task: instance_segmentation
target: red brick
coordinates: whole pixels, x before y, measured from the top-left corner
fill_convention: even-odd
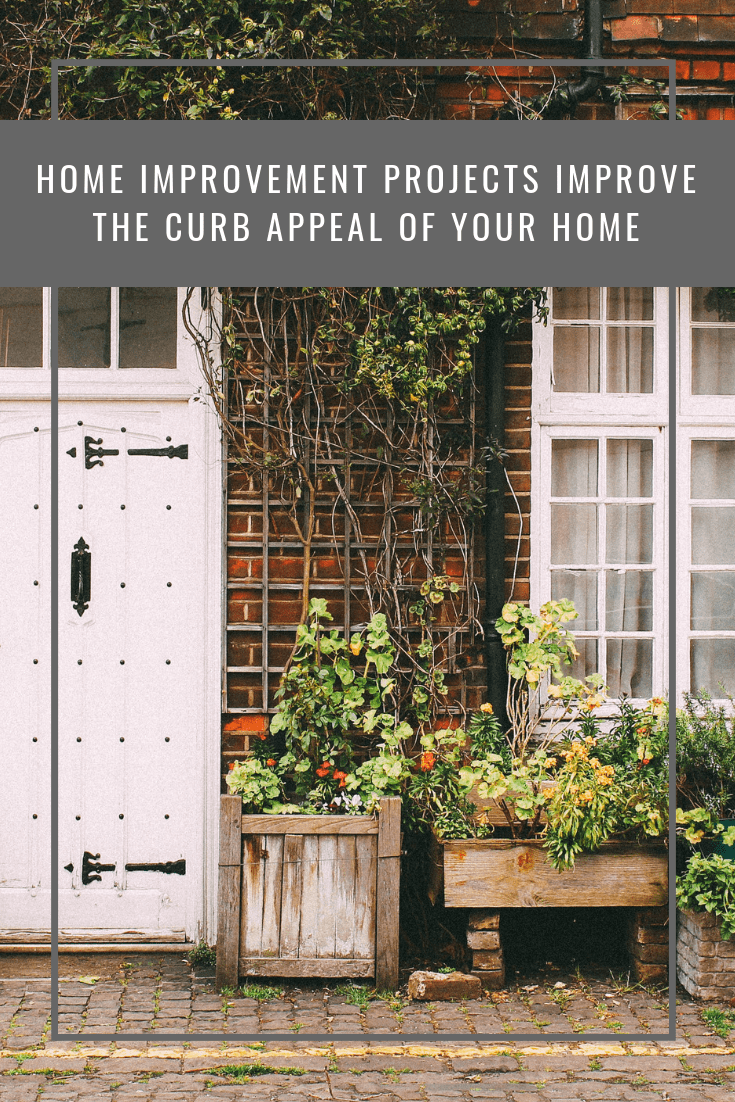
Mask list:
[[[692,63],[692,78],[696,80],[702,80],[715,81],[719,79],[720,73],[720,62],[696,59]]]
[[[687,80],[690,78],[691,68],[690,62],[681,60],[683,61],[676,61],[676,80]]]
[[[720,121],[722,118],[722,108],[718,107],[711,107],[707,108],[705,117],[707,121]]]
[[[244,731],[258,733],[263,733],[267,731],[268,727],[268,719],[267,715],[248,714],[246,715],[238,715],[225,725],[223,730],[228,732],[233,731]]]
[[[690,16],[667,16],[662,19],[662,40],[667,41],[698,41],[698,21],[696,17]]]
[[[723,65],[723,79],[727,81],[735,81],[735,63],[729,62],[725,62]]]
[[[720,0],[673,0],[673,13],[678,14],[701,15],[707,14],[714,15],[719,14],[720,10]]]
[[[722,116],[724,120],[735,120],[735,107],[724,107]]]
[[[735,17],[699,16],[698,23],[699,40],[703,42],[718,43],[735,41]]]
[[[648,15],[659,14],[667,14],[679,10],[676,6],[677,0],[627,0],[626,8],[629,13],[636,14],[644,14]],[[699,0],[694,0],[694,2],[699,2]],[[609,18],[609,13],[605,13]]]
[[[659,20],[654,17],[641,15],[628,17],[622,20],[612,21],[611,26],[611,32],[614,40],[628,40],[655,39],[659,38],[660,28]]]
[[[698,119],[698,113],[695,107],[683,107],[681,111],[683,121],[692,121]]]

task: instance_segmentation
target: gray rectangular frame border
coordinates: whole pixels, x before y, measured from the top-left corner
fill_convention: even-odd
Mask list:
[[[231,1042],[284,1040],[284,1033],[235,1034],[105,1033],[59,1033],[58,1012],[58,967],[59,945],[58,898],[58,454],[58,356],[56,314],[58,287],[51,292],[52,442],[51,477],[52,540],[51,557],[51,860],[51,1041],[78,1039],[109,1042],[121,1039],[146,1039],[180,1043],[220,1041]],[[58,77],[60,68],[79,67],[183,67],[396,68],[400,67],[441,68],[496,67],[489,58],[437,59],[254,59],[143,59],[109,58],[105,59],[53,59],[51,65],[51,123],[58,123]],[[676,402],[676,287],[669,287],[669,556],[669,699],[675,699],[675,650],[670,643],[676,639],[675,610],[675,444]],[[617,1034],[618,1041],[676,1040],[676,974],[675,823],[670,814],[669,835],[669,1031],[664,1034]],[[602,59],[539,59],[539,68],[560,67],[651,67],[652,59]],[[676,122],[676,77],[674,60],[656,59],[654,65],[668,68],[669,122]],[[512,1043],[569,1043],[569,1034],[512,1034]],[[340,1038],[365,1041],[398,1035],[377,1033],[363,1034],[339,1033]],[[675,712],[669,718],[669,757],[675,761],[676,729]],[[467,1041],[468,1034],[426,1035],[433,1042]],[[497,66],[527,68],[530,60],[498,59]],[[333,1040],[334,1034],[298,1034],[299,1040],[318,1041]],[[669,772],[669,805],[674,808],[676,796],[675,773]],[[481,1040],[509,1040],[509,1034],[474,1034]],[[608,1034],[584,1033],[584,1040],[603,1040]]]

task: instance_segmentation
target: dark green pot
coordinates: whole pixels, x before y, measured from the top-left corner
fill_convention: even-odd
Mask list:
[[[711,852],[718,854],[727,859],[735,862],[735,845],[727,846],[722,840],[720,835],[713,842]],[[735,825],[735,818],[720,819],[721,823],[725,829],[731,826]]]

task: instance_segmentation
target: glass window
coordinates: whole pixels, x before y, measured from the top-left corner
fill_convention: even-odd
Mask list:
[[[654,326],[637,323],[654,320],[654,288],[553,288],[551,313],[553,334],[553,391],[559,393],[605,393],[652,394],[654,390]]]
[[[597,438],[554,438],[551,442],[551,503],[550,508],[551,598],[573,600],[579,616],[572,625],[580,654],[575,664],[575,676],[586,676],[600,669],[613,696],[649,697],[653,691],[654,512],[657,507],[652,499],[654,481],[654,439],[649,437],[606,437],[602,430]]]
[[[58,288],[58,362],[60,368],[109,368],[111,363],[111,293],[110,288],[84,287]]]
[[[0,292],[0,368],[40,368],[43,364],[43,289],[24,287],[1,287]]]
[[[138,288],[120,288],[119,311],[119,367],[124,368],[159,368],[174,369],[176,365],[177,313],[177,288],[142,287]]]

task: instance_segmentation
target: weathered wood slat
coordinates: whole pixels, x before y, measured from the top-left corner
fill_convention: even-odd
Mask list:
[[[319,848],[318,883],[317,893],[319,918],[317,931],[316,954],[318,958],[335,958],[336,920],[336,907],[339,878],[341,870],[337,862],[337,836],[319,835],[317,840]]]
[[[280,835],[265,835],[264,840],[263,861],[263,905],[261,925],[261,944],[259,956],[271,956],[278,957],[280,953],[281,929],[281,904],[283,872],[283,849],[284,837]]]
[[[374,975],[374,960],[352,959],[305,958],[291,959],[253,958],[241,957],[239,963],[239,975],[245,976],[302,977],[346,978],[369,977]]]
[[[574,870],[558,872],[548,863],[541,841],[519,843],[499,840],[444,841],[444,900],[447,907],[501,908],[505,907],[654,906],[666,903],[668,888],[668,861],[665,848],[629,845],[614,843],[604,845],[599,853],[579,855]]]
[[[303,815],[286,815],[282,816],[268,815],[242,815],[242,834],[295,834],[351,835],[378,834],[379,827],[377,819],[369,816]]]
[[[378,849],[376,927],[375,981],[378,989],[394,988],[398,984],[399,966],[399,902],[401,835],[400,828],[401,802],[398,797],[382,799],[379,820]]]
[[[241,799],[237,796],[222,796],[220,810],[220,831],[217,954],[216,981],[218,988],[237,985],[240,914],[241,864]]]
[[[318,879],[319,837],[315,835],[304,835],[303,840],[301,895],[301,914],[299,948],[299,957],[310,959],[317,957],[317,942],[320,902],[318,892]]]
[[[264,873],[262,856],[263,848],[263,835],[243,836],[243,852],[240,953],[249,956],[260,956],[263,905]]]
[[[284,838],[280,954],[282,958],[297,958],[299,954],[299,946],[301,922],[302,886],[302,868],[304,837],[300,835],[286,835]]]
[[[356,871],[356,842],[359,836],[337,836],[336,841],[336,856],[335,897],[334,902],[335,924],[334,955],[338,958],[352,958],[357,955],[354,951],[355,931]],[[367,838],[368,843],[374,845],[373,838]]]
[[[354,957],[374,960],[375,954],[376,890],[377,870],[377,840],[372,837],[356,838],[355,902],[354,915]]]

